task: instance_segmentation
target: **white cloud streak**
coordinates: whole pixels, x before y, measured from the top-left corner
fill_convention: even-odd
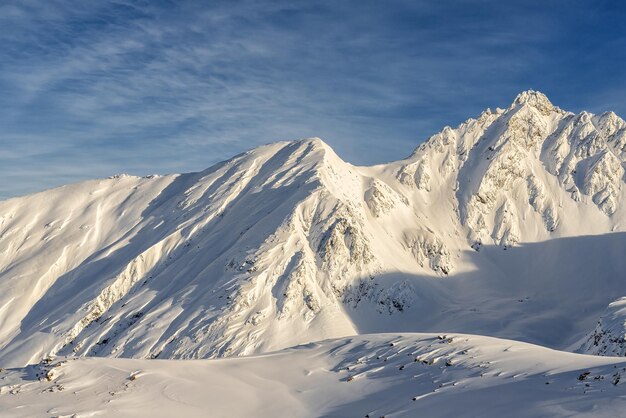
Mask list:
[[[382,6],[380,2],[290,2],[284,1],[200,2],[12,0],[0,6],[0,72],[1,105],[0,126],[0,199],[71,181],[125,171],[137,174],[199,170],[236,153],[268,141],[320,135],[337,148],[340,154],[355,163],[370,163],[402,157],[427,136],[447,124],[455,124],[491,105],[506,106],[519,89],[542,86],[529,85],[530,75],[549,60],[549,52],[542,45],[561,36],[563,22],[529,5],[493,7],[481,1],[463,1],[448,7],[429,2],[395,1]]]

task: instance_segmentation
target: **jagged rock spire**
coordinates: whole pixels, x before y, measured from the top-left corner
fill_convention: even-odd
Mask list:
[[[554,110],[555,107],[550,101],[546,95],[538,91],[532,90],[527,90],[518,94],[515,99],[511,107],[514,107],[527,105],[535,108],[539,110],[543,113],[548,113]]]

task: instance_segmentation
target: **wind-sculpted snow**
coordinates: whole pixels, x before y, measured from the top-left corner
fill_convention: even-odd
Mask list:
[[[300,417],[413,417],[482,416],[535,417],[621,417],[624,405],[626,368],[625,360],[560,352],[520,342],[462,334],[444,334],[377,334],[322,341],[263,355],[244,358],[182,361],[166,360],[83,358],[48,358],[36,365],[0,371],[0,412],[7,417],[56,416],[91,416],[98,415],[167,417],[176,416],[271,417],[281,416]]]
[[[489,110],[453,129],[448,126],[422,144],[406,160],[370,167],[357,167],[343,161],[319,138],[265,145],[197,173],[141,178],[123,175],[104,180],[86,182],[0,202],[0,359],[5,365],[22,366],[50,355],[187,359],[245,355],[281,349],[301,343],[370,332],[455,331],[487,334],[565,348],[587,335],[609,302],[626,294],[624,178],[626,123],[613,113],[575,115],[553,106],[543,94],[531,91],[520,94],[508,109]]]

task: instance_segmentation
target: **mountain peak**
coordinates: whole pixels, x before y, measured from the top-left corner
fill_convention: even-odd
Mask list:
[[[518,94],[515,99],[512,106],[513,107],[520,105],[520,106],[527,105],[531,106],[543,111],[550,111],[555,108],[546,95],[538,91],[531,90],[527,90]]]
[[[309,147],[317,149],[320,148],[329,148],[329,145],[322,139],[318,137],[305,137],[307,138],[302,138],[295,141],[293,142],[304,144]]]

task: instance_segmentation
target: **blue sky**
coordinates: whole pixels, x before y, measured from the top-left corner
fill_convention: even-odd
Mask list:
[[[531,88],[543,91],[554,103],[567,110],[601,112],[610,109],[626,117],[626,7],[619,1],[338,1],[257,1],[3,0],[0,7],[0,199],[79,180],[125,172],[139,174],[197,171],[259,144],[279,140],[318,136],[330,143],[344,159],[357,164],[379,163],[404,157],[423,140],[446,125],[455,125],[489,107],[507,107],[518,92]]]

